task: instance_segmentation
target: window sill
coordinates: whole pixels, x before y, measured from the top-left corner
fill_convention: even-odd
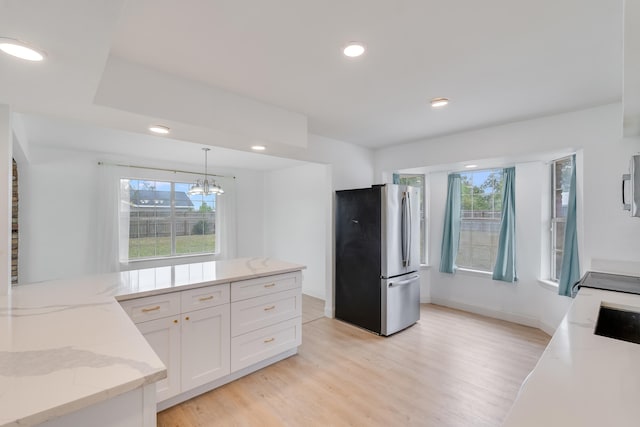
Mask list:
[[[558,291],[558,283],[550,280],[548,279],[538,279],[538,283],[542,288],[553,291],[557,293]]]
[[[121,271],[125,271],[133,269],[148,268],[169,266],[183,264],[211,261],[221,258],[219,253],[214,254],[208,253],[210,254],[194,254],[152,258],[142,258],[119,263]]]
[[[482,277],[491,279],[493,274],[492,272],[477,270],[470,269],[466,268],[458,268],[455,273],[460,273],[464,275],[466,275],[478,277]]]

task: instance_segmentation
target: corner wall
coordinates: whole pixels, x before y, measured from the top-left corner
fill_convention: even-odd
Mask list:
[[[581,271],[586,272],[592,264],[616,266],[620,261],[640,275],[640,220],[631,218],[619,208],[620,176],[627,171],[630,154],[640,151],[640,139],[621,139],[621,104],[610,105],[430,139],[379,150],[374,153],[376,178],[396,170],[425,167],[442,172],[431,175],[430,192],[430,253],[429,286],[433,302],[540,327],[547,332],[554,332],[571,302],[569,298],[558,296],[555,290],[541,285],[538,281],[544,266],[541,253],[546,234],[544,222],[548,212],[543,195],[547,185],[545,157],[554,152],[580,151],[579,172],[582,176],[582,186],[579,190],[579,228]],[[492,158],[498,163],[516,165],[516,191],[519,282],[515,285],[493,281],[487,277],[462,273],[447,275],[438,272],[441,234],[447,171],[466,162],[474,162]]]

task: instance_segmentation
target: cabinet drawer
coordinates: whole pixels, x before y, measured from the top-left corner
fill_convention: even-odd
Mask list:
[[[301,344],[301,318],[297,317],[271,326],[247,333],[231,339],[231,371],[234,372],[298,346]]]
[[[302,287],[301,286],[301,272],[290,273],[263,277],[236,282],[231,283],[231,301],[237,301],[245,299],[269,294]]]
[[[129,300],[119,302],[134,323],[138,323],[163,317],[177,315],[180,311],[180,297],[178,293],[175,292],[166,294]]]
[[[211,286],[210,286],[188,290],[181,292],[181,308],[182,312],[186,312],[215,306],[227,303],[229,303],[230,298],[229,283]]]
[[[286,291],[270,294],[260,297],[243,300],[232,303],[231,312],[231,335],[236,336],[280,322],[286,320],[296,317],[301,316],[301,293],[299,289],[294,289]]]

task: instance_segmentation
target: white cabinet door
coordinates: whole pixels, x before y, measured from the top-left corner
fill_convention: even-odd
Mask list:
[[[156,382],[157,392],[157,402],[161,401],[179,394],[181,390],[180,379],[181,338],[179,317],[175,316],[139,323],[136,325],[152,348],[167,368],[167,378]]]
[[[230,333],[230,311],[229,304],[185,313],[182,316],[182,358],[181,362],[182,382],[182,390],[186,391],[230,374],[230,353],[229,349]]]

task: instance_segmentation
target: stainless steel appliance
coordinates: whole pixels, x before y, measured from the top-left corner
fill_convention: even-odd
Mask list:
[[[630,164],[630,174],[624,174],[622,178],[622,199],[623,209],[631,212],[631,216],[636,217],[640,217],[640,155],[633,155]],[[628,191],[627,195],[625,191],[625,182],[629,182]]]
[[[385,184],[363,189],[336,191],[336,209],[335,228],[336,232],[335,271],[335,314],[337,318],[386,336],[411,326],[419,319],[420,313],[419,269],[420,239],[418,188],[391,184]]]

